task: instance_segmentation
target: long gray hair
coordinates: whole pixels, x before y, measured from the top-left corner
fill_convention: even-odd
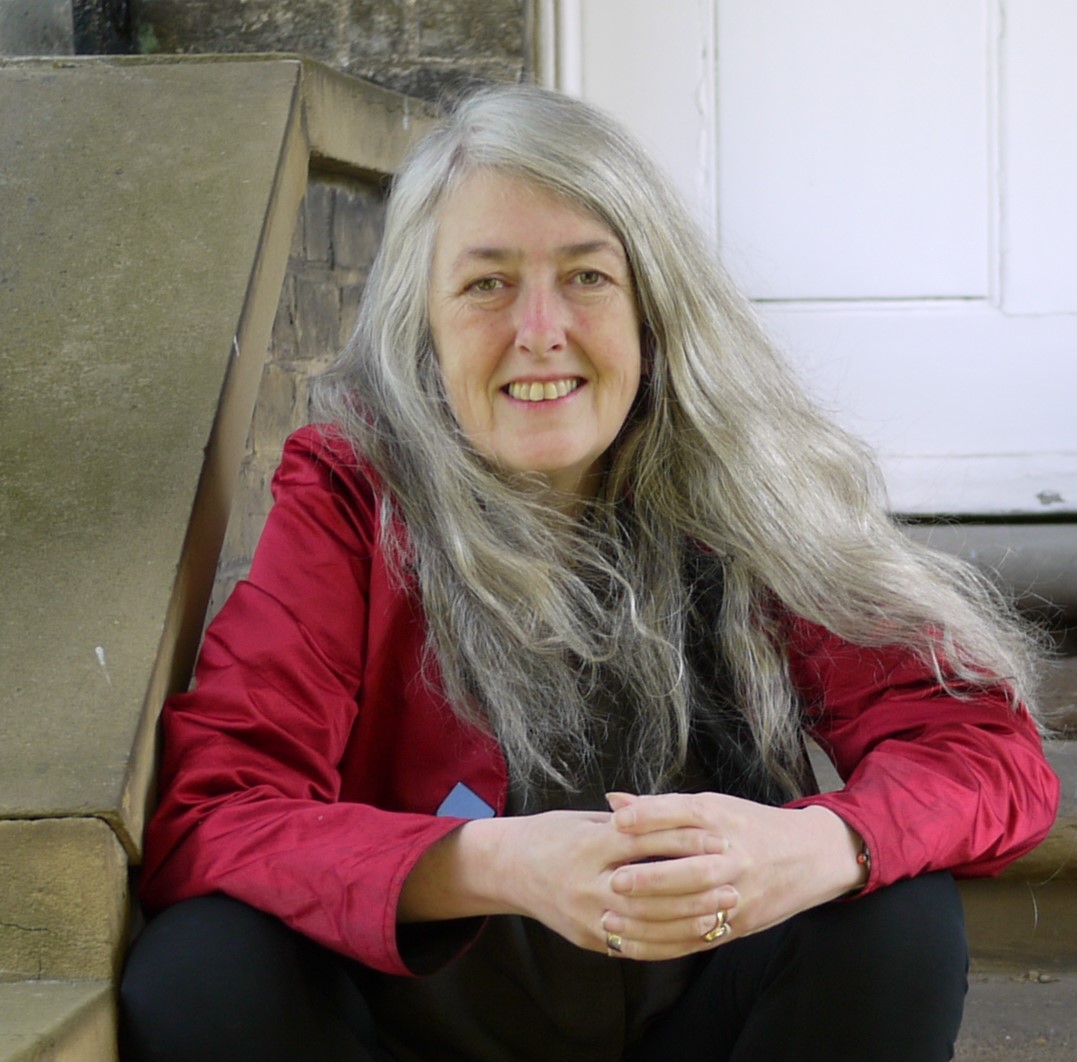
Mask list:
[[[659,791],[675,779],[708,692],[686,649],[695,602],[691,557],[704,557],[725,588],[702,649],[727,667],[734,701],[748,721],[761,765],[787,792],[800,785],[801,710],[788,676],[780,629],[783,615],[798,615],[862,645],[904,644],[922,657],[943,682],[1004,685],[1015,701],[1027,698],[1031,656],[1025,636],[986,582],[967,566],[909,542],[887,515],[880,479],[870,454],[815,410],[764,336],[746,301],[735,292],[665,178],[639,146],[605,114],[581,102],[532,87],[486,89],[465,100],[413,153],[394,181],[381,249],[368,281],[354,337],[315,388],[319,414],[336,423],[387,485],[382,502],[382,540],[401,566],[414,565],[441,684],[458,714],[495,734],[519,785],[576,787],[594,759],[610,720],[593,717],[598,685],[632,706],[628,758],[638,791]],[[592,213],[615,233],[625,248],[637,291],[648,372],[635,406],[610,455],[602,489],[583,517],[569,518],[547,505],[524,477],[509,477],[491,467],[463,438],[446,400],[427,318],[428,280],[441,203],[463,178],[485,166],[527,180]],[[406,548],[390,527],[398,515],[408,530]]]

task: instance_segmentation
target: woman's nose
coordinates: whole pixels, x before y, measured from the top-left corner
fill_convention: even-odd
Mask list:
[[[536,283],[522,285],[516,301],[516,345],[518,349],[537,357],[562,349],[566,343],[567,310],[562,297],[553,285]]]

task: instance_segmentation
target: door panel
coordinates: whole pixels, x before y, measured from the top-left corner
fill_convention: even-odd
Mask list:
[[[814,0],[552,0],[561,56],[575,56],[553,81],[613,110],[656,151],[812,392],[838,421],[879,448],[895,510],[914,513],[1029,514],[1077,512],[1077,63],[1077,4],[1066,0]]]

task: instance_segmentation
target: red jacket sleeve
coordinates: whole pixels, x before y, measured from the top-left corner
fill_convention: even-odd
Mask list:
[[[326,443],[312,429],[291,438],[274,481],[275,503],[258,546],[249,579],[240,584],[208,630],[196,673],[195,690],[170,699],[162,714],[161,803],[147,830],[141,895],[151,910],[213,891],[230,895],[276,916],[313,939],[389,973],[412,973],[398,951],[396,909],[402,883],[422,852],[463,820],[377,807],[341,798],[341,762],[352,739],[365,668],[372,558],[376,550],[376,499],[368,482],[328,454]],[[429,931],[452,936],[449,923]],[[397,705],[382,705],[391,718]],[[462,945],[457,933],[450,955]]]
[[[1058,809],[1060,786],[1043,753],[1040,737],[1026,710],[1013,708],[1000,688],[962,689],[960,698],[938,683],[930,669],[912,654],[899,648],[864,648],[847,643],[822,628],[797,619],[790,627],[789,660],[792,679],[805,704],[809,732],[829,755],[845,784],[841,790],[796,800],[791,806],[821,805],[832,809],[862,835],[872,854],[871,874],[866,891],[931,870],[949,868],[960,878],[994,874],[1038,844],[1048,834]]]

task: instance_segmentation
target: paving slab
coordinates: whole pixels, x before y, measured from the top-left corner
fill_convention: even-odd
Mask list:
[[[1077,1059],[1077,972],[1026,971],[975,972],[971,975],[964,1022],[954,1062],[1071,1062]]]

